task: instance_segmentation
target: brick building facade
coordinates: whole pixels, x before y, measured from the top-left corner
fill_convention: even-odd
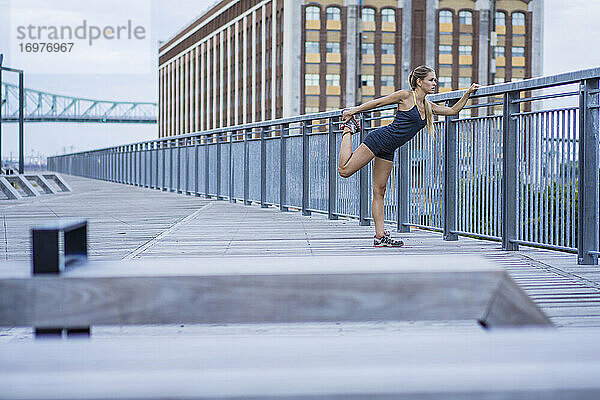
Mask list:
[[[440,81],[439,90],[446,91],[464,88],[474,81],[484,84],[522,79],[542,75],[543,0],[223,0],[178,33],[159,49],[159,136],[163,137],[275,118],[348,107],[408,87],[407,78],[411,69],[423,63],[436,69]]]

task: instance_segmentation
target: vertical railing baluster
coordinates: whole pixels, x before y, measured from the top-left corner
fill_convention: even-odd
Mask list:
[[[458,166],[457,131],[457,115],[445,116],[444,155],[444,172],[442,213],[443,217],[443,236],[445,241],[454,241],[458,240],[457,227],[457,170]],[[446,106],[451,107],[458,101],[456,100],[446,101]]]
[[[287,176],[286,172],[287,168],[287,156],[286,149],[287,139],[286,139],[288,132],[289,124],[282,124],[280,127],[280,194],[280,211],[288,211],[287,202]]]
[[[589,253],[593,251],[598,251],[599,239],[599,212],[598,208],[599,194],[599,173],[598,136],[599,132],[598,99],[599,78],[585,80],[581,83],[579,101],[579,111],[580,115],[579,132],[579,170],[578,191],[579,195],[578,212],[579,227],[578,232],[578,264],[591,265],[598,265],[598,255]]]
[[[519,97],[520,93],[516,91],[504,93],[503,118],[503,180],[502,203],[502,249],[511,251],[518,250],[517,237],[517,185],[518,181],[517,172],[517,161],[518,139],[519,132],[518,127],[518,118],[515,114],[519,113],[520,109],[520,103],[514,103]]]
[[[309,210],[310,204],[310,194],[309,169],[310,165],[309,163],[310,157],[309,153],[310,149],[309,142],[309,134],[312,130],[311,126],[313,121],[304,121],[302,124],[302,213],[305,217],[312,214]]]
[[[333,121],[333,117],[329,117],[328,134],[328,219],[333,220],[339,219],[336,213],[337,195],[337,169],[336,138],[336,134],[335,125]]]

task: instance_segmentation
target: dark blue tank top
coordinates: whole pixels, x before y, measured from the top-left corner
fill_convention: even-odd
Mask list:
[[[411,109],[407,111],[397,110],[393,122],[388,126],[388,132],[397,137],[398,141],[395,146],[401,145],[400,146],[412,139],[417,133],[425,127],[427,123],[427,119],[422,119],[420,114],[416,105],[416,97],[413,91],[413,97],[415,104]]]
[[[418,132],[426,126],[426,118],[422,119],[420,114],[416,105],[416,94],[413,92],[414,107],[407,111],[397,110],[394,120],[390,125],[394,133],[398,133],[411,136],[411,138]]]

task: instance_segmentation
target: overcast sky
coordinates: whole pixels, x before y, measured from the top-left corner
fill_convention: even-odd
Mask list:
[[[546,0],[544,22],[544,75],[548,75],[600,66],[600,0]],[[156,67],[157,57],[153,59],[152,73],[120,75],[114,74],[61,74],[55,75],[30,73],[26,75],[26,87],[78,97],[125,101],[156,101],[157,95]],[[32,150],[48,155],[62,153],[64,149],[78,151],[157,138],[156,126],[132,125],[38,124],[26,124],[26,153],[30,154]],[[217,1],[214,0],[148,0],[148,7],[152,7],[151,20],[151,35],[152,51],[157,54],[158,40],[164,41]],[[10,28],[10,0],[0,0],[0,53],[7,53],[10,46],[9,36]],[[2,155],[5,159],[11,150],[16,155],[17,147],[17,130],[15,124],[3,124]],[[103,3],[89,0],[60,0],[61,6],[68,7],[68,3],[79,4],[85,1],[96,4]],[[7,66],[20,67],[12,64],[9,53],[3,63]],[[43,0],[51,3],[59,0]]]

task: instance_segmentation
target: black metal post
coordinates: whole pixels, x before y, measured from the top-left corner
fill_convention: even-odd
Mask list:
[[[578,191],[579,195],[578,208],[578,264],[591,265],[598,265],[598,254],[590,254],[590,251],[597,251],[599,242],[599,214],[598,207],[599,173],[598,168],[599,164],[598,143],[599,122],[598,109],[592,107],[598,107],[598,95],[599,81],[597,78],[583,81],[580,88],[580,94],[579,113],[580,117],[579,130],[579,170]]]
[[[519,91],[504,93],[503,118],[503,181],[502,204],[502,246],[503,250],[514,251],[518,250],[518,244],[515,242],[517,238],[517,187],[518,183],[517,166],[518,134],[519,136],[518,121],[516,114],[520,111],[520,103],[513,102],[519,98]]]
[[[442,204],[443,226],[443,236],[445,241],[454,241],[458,240],[458,234],[455,232],[457,227],[457,215],[456,211],[457,199],[457,169],[458,165],[457,136],[457,122],[458,116],[445,116],[444,159],[444,200]],[[446,102],[447,107],[451,107],[458,101],[456,100]]]

